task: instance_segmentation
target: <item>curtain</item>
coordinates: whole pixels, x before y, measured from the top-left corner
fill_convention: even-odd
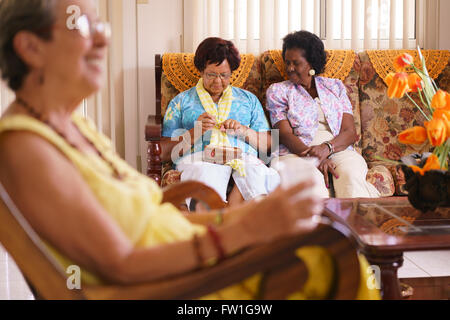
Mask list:
[[[193,51],[203,39],[209,36],[217,36],[233,41],[241,52],[253,53],[257,54],[269,49],[281,49],[282,39],[287,33],[297,30],[308,30],[318,35],[324,42],[327,49],[353,49],[358,51],[370,49],[414,49],[419,45],[424,48],[427,26],[426,21],[436,16],[436,8],[430,13],[430,3],[434,3],[439,0],[185,0],[185,8],[189,7],[189,13],[193,16],[191,28],[185,28],[185,39],[193,39],[185,43],[185,51]],[[429,43],[426,49],[433,49],[437,43]]]

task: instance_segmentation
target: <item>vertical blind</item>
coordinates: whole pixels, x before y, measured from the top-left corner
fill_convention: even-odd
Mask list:
[[[192,45],[193,51],[201,41],[208,36],[217,36],[231,40],[235,43],[241,52],[258,53],[270,49],[280,49],[283,37],[288,33],[297,30],[307,30],[316,34],[324,40],[327,49],[352,49],[356,50],[375,49],[414,49],[418,43],[415,30],[419,27],[416,22],[418,14],[422,12],[423,3],[430,0],[187,0],[193,11]]]

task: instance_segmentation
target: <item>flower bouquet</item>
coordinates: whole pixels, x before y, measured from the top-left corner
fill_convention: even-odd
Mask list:
[[[402,158],[402,169],[405,174],[408,198],[413,206],[423,211],[434,210],[437,206],[450,206],[450,175],[448,171],[450,147],[450,94],[439,89],[433,79],[429,76],[423,56],[418,47],[418,53],[422,64],[421,69],[415,66],[411,55],[404,53],[395,58],[394,65],[397,72],[388,74],[384,81],[388,86],[388,98],[401,98],[405,96],[414,104],[425,118],[424,126],[415,126],[400,133],[398,137],[400,143],[407,144],[416,144],[420,145],[428,141],[433,147],[432,153],[420,155],[416,154]],[[419,97],[420,103],[416,103],[411,96],[413,92]]]

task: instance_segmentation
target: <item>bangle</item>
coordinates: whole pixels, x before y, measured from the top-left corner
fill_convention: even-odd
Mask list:
[[[324,144],[326,144],[328,147],[330,151],[330,154],[328,155],[332,155],[334,152],[334,147],[330,141],[325,141]]]
[[[208,232],[213,241],[213,242],[218,254],[218,262],[219,262],[224,259],[225,259],[225,252],[223,247],[218,233],[217,232],[216,228],[210,225],[208,227]]]
[[[216,225],[222,225],[223,223],[223,209],[219,209],[215,217],[215,221]]]
[[[200,249],[200,241],[198,236],[196,232],[193,237],[193,243],[194,249],[197,259],[198,266],[201,268],[204,264],[204,261],[203,256]]]

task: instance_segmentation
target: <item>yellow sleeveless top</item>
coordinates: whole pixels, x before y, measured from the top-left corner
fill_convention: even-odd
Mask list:
[[[75,112],[72,117],[73,121],[85,137],[94,143],[97,149],[102,152],[104,156],[114,164],[121,173],[125,173],[124,180],[114,179],[112,168],[105,161],[95,154],[85,154],[72,147],[52,129],[43,123],[33,118],[23,115],[14,115],[5,117],[0,120],[0,133],[10,130],[26,130],[38,134],[50,142],[68,158],[76,167],[99,202],[110,215],[131,242],[137,247],[146,247],[158,244],[190,239],[196,231],[199,235],[205,231],[203,226],[192,224],[171,204],[161,204],[162,196],[162,190],[153,180],[141,174],[131,167],[114,152],[110,140],[97,131],[93,123]],[[91,284],[99,283],[99,279],[85,270],[81,270],[82,282]],[[65,269],[74,264],[48,246],[52,252],[62,264]]]
[[[162,190],[153,180],[139,173],[118,156],[113,150],[111,141],[97,130],[93,122],[74,112],[72,116],[72,120],[84,136],[88,138],[105,157],[115,165],[119,172],[125,174],[124,180],[119,180],[113,177],[113,171],[109,164],[95,154],[85,154],[72,147],[49,126],[31,117],[24,115],[13,115],[0,118],[0,134],[7,131],[24,130],[32,132],[42,137],[51,143],[67,157],[76,167],[96,198],[117,224],[135,247],[145,247],[178,241],[191,239],[195,233],[202,234],[206,231],[204,226],[193,224],[189,221],[171,204],[161,203],[162,197]],[[325,295],[331,283],[332,268],[330,257],[324,248],[316,247],[302,247],[296,253],[306,264],[311,274],[303,290],[287,298],[303,299],[308,298],[319,299]],[[258,290],[261,277],[259,273],[246,280],[204,297],[204,299],[252,299]],[[379,299],[379,291],[367,289],[367,261],[360,255],[361,277],[361,284],[356,298],[365,299]],[[81,270],[81,279],[83,284],[102,284],[100,278],[86,270]],[[47,244],[50,251],[61,264],[65,270],[74,263]]]

